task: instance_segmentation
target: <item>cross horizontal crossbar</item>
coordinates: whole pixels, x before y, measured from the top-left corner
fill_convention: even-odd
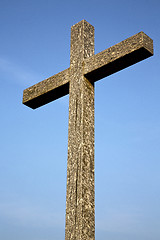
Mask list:
[[[23,104],[24,104],[33,109],[35,109],[41,106],[57,99],[68,94],[69,92],[69,68],[65,70],[46,79],[24,90],[23,95]]]
[[[94,82],[100,79],[108,76],[114,73],[132,65],[153,55],[153,40],[149,37],[143,32],[141,32],[137,34],[111,47],[91,57],[84,60],[84,74],[90,81]]]
[[[97,54],[92,56],[85,59],[83,63],[84,74],[86,78],[93,82],[94,82],[111,74],[121,70],[153,55],[153,40],[144,33],[141,32],[109,48]],[[24,104],[34,109],[39,107],[65,95],[69,93],[70,68],[65,70],[30,87],[24,90],[23,95],[23,104]]]

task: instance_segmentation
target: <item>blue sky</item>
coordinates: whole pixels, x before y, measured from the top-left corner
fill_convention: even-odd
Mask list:
[[[95,164],[96,194],[96,240],[103,240],[152,240],[159,240],[160,232],[160,115],[160,83],[159,79],[160,59],[160,0],[114,0],[110,1],[96,0],[67,1],[35,0],[22,1],[0,0],[0,27],[1,31],[0,46],[0,96],[1,100],[0,177],[0,239],[7,240],[59,240],[64,239],[67,153],[68,120],[69,96],[64,97],[38,109],[34,110],[22,105],[22,95],[24,89],[69,67],[70,57],[70,27],[84,18],[95,27],[95,54],[139,32],[143,31],[153,39],[155,52],[154,56],[124,70],[101,80],[95,84]]]

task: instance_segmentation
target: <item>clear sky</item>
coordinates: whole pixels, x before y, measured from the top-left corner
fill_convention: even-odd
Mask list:
[[[154,40],[155,55],[122,71],[101,80],[95,84],[95,153],[96,205],[96,240],[160,240],[160,79],[160,0],[82,0],[78,1],[46,0],[0,0],[0,29],[1,33],[0,42],[0,142],[0,240],[64,240],[67,155],[68,118],[69,96],[57,100],[36,110],[32,110],[22,104],[23,90],[32,85],[69,67],[70,59],[70,27],[83,19],[85,19],[95,27],[95,54],[139,32],[143,31]]]

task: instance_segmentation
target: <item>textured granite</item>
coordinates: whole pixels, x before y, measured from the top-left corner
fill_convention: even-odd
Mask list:
[[[145,33],[141,32],[137,34],[111,47],[89,58],[85,59],[84,64],[84,73],[86,77],[87,78],[92,82],[96,81],[107,76],[125,68],[142,60],[153,55],[153,42]]]
[[[24,104],[34,109],[52,101],[69,93],[69,78],[70,74],[69,73],[70,69],[69,68],[59,73],[40,82],[24,90],[23,95],[23,104]]]
[[[102,78],[120,70],[144,59],[153,55],[153,42],[148,36],[141,32],[119,43],[114,46],[94,55],[94,27],[84,20],[71,27],[71,33],[70,67],[67,69],[25,90],[23,94],[23,103],[28,106],[34,109],[69,93],[69,119],[68,142],[67,182],[66,211],[65,240],[95,240],[95,209],[94,176],[94,82]]]
[[[83,70],[83,61],[94,54],[94,29],[90,24],[83,20],[71,28],[71,32],[70,75],[69,104],[69,121],[68,144],[68,154],[67,177],[66,215],[65,238],[67,240],[83,240],[81,239],[90,240],[95,239],[95,226],[94,183],[94,84],[92,84],[84,77]]]

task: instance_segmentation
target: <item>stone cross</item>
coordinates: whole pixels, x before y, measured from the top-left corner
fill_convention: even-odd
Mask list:
[[[69,93],[69,119],[68,142],[67,182],[66,210],[65,240],[95,240],[95,213],[94,170],[94,82],[101,79],[153,55],[153,41],[145,33],[141,32],[103,51],[95,55],[94,52],[94,27],[84,20],[83,20],[71,27],[70,67],[69,68],[38,83],[24,90],[23,95],[23,104],[24,104],[34,109],[59,98]]]

